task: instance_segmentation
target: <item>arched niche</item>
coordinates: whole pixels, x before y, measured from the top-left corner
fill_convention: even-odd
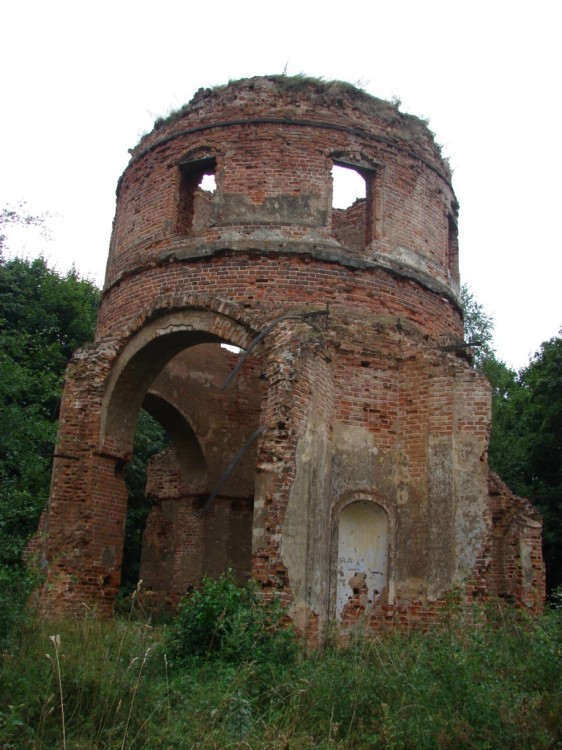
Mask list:
[[[389,518],[385,509],[378,503],[367,499],[357,499],[344,506],[337,517],[337,528],[335,536],[337,548],[336,567],[335,608],[337,620],[341,620],[347,603],[353,600],[366,608],[371,608],[381,601],[388,589],[389,582],[390,534]]]

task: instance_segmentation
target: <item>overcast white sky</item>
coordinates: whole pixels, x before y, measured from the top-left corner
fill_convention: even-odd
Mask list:
[[[560,234],[562,167],[560,83],[562,75],[561,4],[556,0],[402,0],[339,2],[312,0],[183,2],[179,0],[139,1],[3,0],[0,11],[1,44],[0,205],[26,200],[31,211],[51,213],[52,241],[13,235],[10,250],[35,255],[41,250],[62,272],[74,263],[81,273],[102,284],[114,209],[116,181],[128,162],[128,151],[152,125],[155,118],[187,102],[198,88],[225,83],[228,79],[287,71],[350,81],[383,98],[400,97],[403,111],[427,117],[454,170],[454,185],[460,205],[461,276],[495,320],[495,343],[499,356],[518,369],[544,340],[556,335],[562,325],[562,242]]]

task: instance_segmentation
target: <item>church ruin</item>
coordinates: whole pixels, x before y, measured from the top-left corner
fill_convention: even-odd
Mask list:
[[[487,448],[491,421],[489,384],[470,364],[459,303],[457,208],[450,171],[424,122],[347,84],[281,76],[252,78],[197,92],[192,101],[140,140],[118,185],[116,211],[95,343],[75,353],[67,373],[44,541],[48,578],[41,597],[50,612],[78,612],[84,602],[110,614],[119,588],[127,498],[124,476],[140,408],[146,409],[166,428],[171,445],[151,460],[147,491],[154,500],[142,543],[141,578],[155,597],[173,602],[207,576],[231,569],[240,583],[251,577],[281,597],[295,623],[313,633],[329,620],[347,624],[361,617],[373,624],[428,618],[453,588],[469,598],[496,594],[530,608],[540,607],[544,593],[540,518],[527,501],[514,497],[487,468]],[[345,209],[333,207],[333,172],[338,167],[357,175],[365,194]]]

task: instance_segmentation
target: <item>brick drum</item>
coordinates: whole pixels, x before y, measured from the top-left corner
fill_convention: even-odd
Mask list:
[[[271,75],[198,91],[192,101],[140,140],[118,185],[116,211],[95,343],[75,353],[67,372],[49,508],[43,524],[48,577],[42,604],[50,612],[77,612],[86,604],[109,614],[119,589],[127,497],[123,470],[130,459],[137,416],[142,407],[159,420],[170,436],[169,447],[150,461],[147,493],[154,501],[144,535],[140,576],[157,601],[174,601],[208,576],[231,568],[239,582],[254,576],[267,594],[278,593],[296,624],[312,636],[331,620],[348,629],[357,619],[377,625],[431,618],[453,589],[468,599],[499,595],[536,610],[545,596],[540,517],[527,501],[513,496],[487,468],[490,415],[490,385],[471,365],[459,303],[457,207],[449,169],[424,122],[347,84]],[[345,209],[333,207],[333,167],[352,169],[365,184],[365,194]]]

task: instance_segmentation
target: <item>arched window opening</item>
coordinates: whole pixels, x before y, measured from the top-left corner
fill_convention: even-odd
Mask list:
[[[367,611],[383,601],[387,595],[388,583],[389,532],[388,517],[384,508],[375,502],[359,500],[347,505],[342,511],[339,518],[337,556],[336,616],[341,621],[345,621],[349,608],[356,614],[357,610]]]
[[[197,236],[212,224],[212,219],[216,189],[216,158],[209,157],[188,162],[180,165],[179,205],[178,216],[178,234],[190,236]]]

